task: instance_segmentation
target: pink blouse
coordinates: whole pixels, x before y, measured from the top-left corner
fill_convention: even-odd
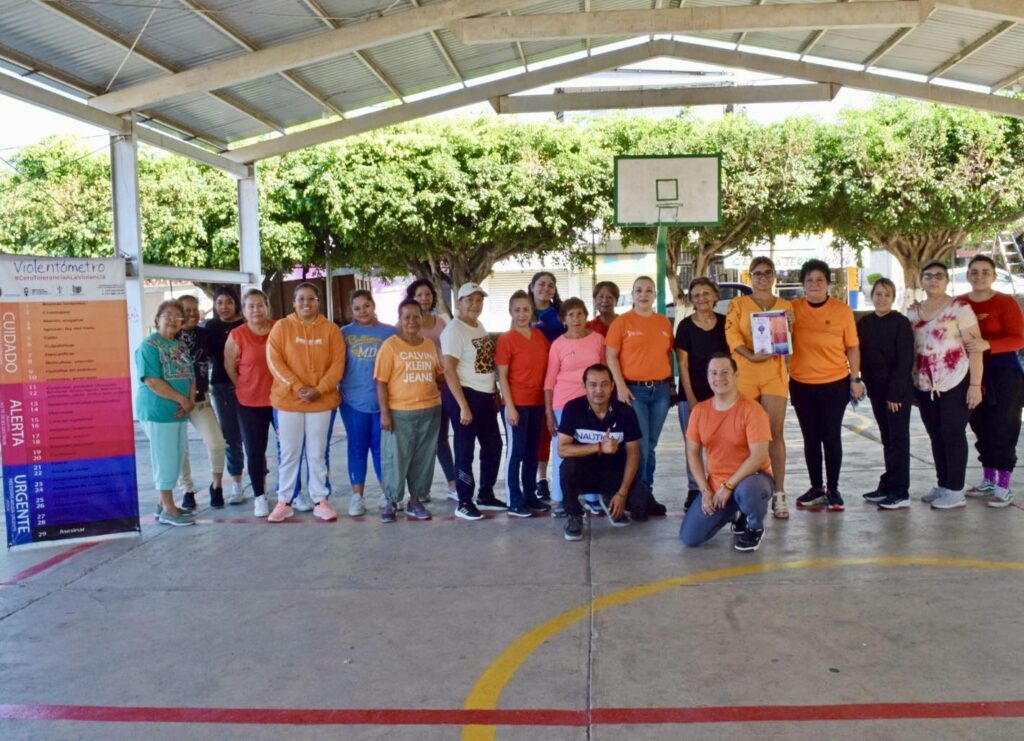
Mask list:
[[[588,336],[578,339],[571,339],[563,335],[559,337],[552,343],[549,351],[548,364],[543,389],[553,391],[553,410],[560,410],[570,401],[586,394],[582,379],[584,370],[591,365],[605,362],[604,336],[592,331]]]

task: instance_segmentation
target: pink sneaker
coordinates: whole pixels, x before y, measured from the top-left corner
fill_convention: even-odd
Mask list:
[[[275,523],[282,522],[286,519],[292,517],[294,513],[292,506],[282,501],[278,501],[274,508],[267,518],[267,522]]]
[[[327,499],[325,499],[316,504],[313,511],[315,517],[328,522],[337,520],[337,514]]]

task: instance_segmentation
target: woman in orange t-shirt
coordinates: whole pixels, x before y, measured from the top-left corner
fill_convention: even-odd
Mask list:
[[[832,272],[826,262],[812,258],[800,268],[805,297],[793,301],[793,352],[790,367],[790,394],[804,440],[804,453],[811,487],[795,501],[798,508],[827,506],[828,511],[842,512],[846,507],[838,489],[842,458],[841,429],[846,406],[852,398],[859,400],[864,397],[865,389],[860,376],[860,356],[859,339],[852,310],[847,305],[828,296]],[[821,478],[823,461],[826,473],[825,482]]]
[[[610,326],[606,340],[607,360],[615,381],[619,400],[631,405],[637,416],[642,433],[639,470],[636,476],[652,490],[655,470],[655,452],[663,425],[669,411],[671,390],[674,382],[671,360],[673,339],[671,322],[668,318],[655,312],[653,306],[656,295],[655,281],[645,275],[635,279],[632,290],[633,309],[618,317]]]

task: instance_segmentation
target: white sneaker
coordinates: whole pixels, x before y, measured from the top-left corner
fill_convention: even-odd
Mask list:
[[[944,488],[942,495],[930,503],[932,508],[942,510],[966,507],[966,499],[963,490],[953,491]]]
[[[227,504],[232,505],[238,505],[243,503],[245,499],[244,492],[244,488],[241,482],[233,482],[232,488],[230,493],[226,500]]]
[[[944,495],[946,490],[941,487],[935,486],[928,493],[921,497],[921,501],[925,503],[932,503]]]
[[[363,495],[353,493],[350,498],[350,502],[348,512],[349,516],[354,517],[364,516],[366,512]]]
[[[1012,504],[1014,497],[1014,493],[1008,488],[995,486],[990,498],[986,503],[987,507],[998,508],[1004,508]]]
[[[258,518],[263,518],[269,516],[269,504],[266,494],[254,497],[254,516]]]
[[[292,506],[295,511],[304,512],[308,512],[313,511],[315,505],[307,492],[303,491],[292,501]]]
[[[451,490],[447,492],[447,499],[451,501],[458,502],[459,498],[458,494],[456,490]]]

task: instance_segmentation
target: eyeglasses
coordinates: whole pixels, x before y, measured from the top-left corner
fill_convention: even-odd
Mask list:
[[[183,322],[184,318],[181,314],[163,312],[159,317],[167,321],[174,321]]]
[[[947,277],[944,272],[937,272],[935,273],[922,273],[922,280],[941,280]]]
[[[753,277],[761,278],[770,277],[774,275],[774,270],[766,270],[762,271],[754,271],[749,274]]]

